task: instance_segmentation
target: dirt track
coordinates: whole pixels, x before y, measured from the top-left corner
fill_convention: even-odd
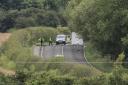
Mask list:
[[[11,33],[0,33],[0,45],[1,45],[8,40],[11,35]]]
[[[15,72],[10,70],[5,69],[0,67],[0,73],[7,75],[15,75]]]

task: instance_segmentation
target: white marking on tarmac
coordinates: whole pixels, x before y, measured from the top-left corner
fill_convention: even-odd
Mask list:
[[[64,55],[63,49],[63,45],[62,48],[62,55]]]

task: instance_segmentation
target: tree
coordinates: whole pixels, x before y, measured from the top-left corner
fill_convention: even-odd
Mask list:
[[[118,57],[116,56],[122,51],[123,47],[123,45],[121,39],[122,38],[126,36],[128,31],[127,27],[128,27],[127,23],[128,21],[128,9],[127,11],[128,6],[126,5],[128,2],[128,1],[124,0],[91,0],[93,1],[87,0],[82,0],[75,8],[77,9],[71,9],[72,13],[68,15],[71,17],[70,23],[71,27],[75,28],[75,30],[82,34],[85,40],[88,40],[93,42],[93,43],[99,51],[101,51],[105,56],[105,54],[109,54],[112,56],[114,56],[111,58],[115,59],[114,57]]]
[[[22,5],[23,1],[24,0],[1,0],[0,3],[0,7],[1,7],[7,10],[12,9],[16,9],[20,10],[21,9],[23,4]]]
[[[3,32],[4,32],[13,27],[15,23],[14,19],[9,15],[8,16],[8,12],[2,9],[0,9],[0,31]]]
[[[59,11],[65,9],[65,8],[67,4],[70,0],[45,0],[44,2],[44,6],[46,10],[52,10]]]

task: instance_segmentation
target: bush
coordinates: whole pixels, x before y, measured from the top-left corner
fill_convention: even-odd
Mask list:
[[[126,69],[122,67],[119,66],[119,67],[116,66],[113,70],[113,71],[109,77],[109,81],[108,84],[111,85],[127,85],[127,81],[124,81],[127,79],[127,75],[125,74],[128,74],[128,69]]]
[[[75,75],[73,76],[67,73],[66,74],[62,74],[60,70],[58,69],[50,70],[40,71],[36,71],[36,72],[31,70],[23,69],[25,70],[16,71],[16,72],[15,76],[8,76],[0,75],[0,82],[4,85],[8,84],[11,85],[15,85],[19,84],[24,85],[37,85],[41,84],[42,85],[42,84],[47,85],[127,85],[128,83],[127,81],[128,77],[128,69],[126,69],[122,67],[118,66],[119,67],[115,67],[111,73],[100,73],[99,75],[91,76],[89,77],[85,75],[80,77],[80,76]],[[78,68],[79,70],[79,67]],[[93,71],[93,68],[92,69]],[[75,73],[75,70],[74,71]]]
[[[30,17],[18,17],[16,20],[16,21],[15,27],[18,28],[22,28],[29,27],[36,26],[36,20],[35,22],[34,18]]]
[[[77,65],[73,65],[73,67],[70,72],[70,73],[72,76],[76,76],[78,78],[85,77],[89,77],[96,76],[102,73],[98,70],[92,67],[90,67],[86,65],[76,64]]]
[[[84,77],[78,80],[77,83],[77,84],[82,85],[108,85],[107,82],[106,75],[100,75],[102,76],[98,76],[89,78]]]
[[[46,71],[42,72],[33,74],[30,79],[29,78],[27,82],[26,80],[26,85],[36,85],[40,84],[53,85],[72,85],[74,81],[74,78],[72,77],[59,75],[59,72],[56,70],[51,70],[53,71],[44,72]]]
[[[14,80],[14,76],[7,76],[0,74],[0,84],[3,85],[17,85],[16,81]]]
[[[0,31],[3,32],[4,32],[13,27],[14,27],[15,22],[14,18],[10,15],[9,14],[8,12],[2,9],[0,9]]]
[[[16,67],[16,65],[13,60],[12,62],[7,56],[3,55],[1,55],[0,58],[0,66],[4,67],[5,68],[14,70]]]
[[[43,9],[37,8],[27,8],[25,9],[21,9],[20,11],[16,10],[10,10],[8,11],[0,9],[0,29],[1,27],[0,31],[3,32],[5,32],[12,28],[20,29],[22,28],[31,27],[42,26],[57,27],[59,25],[63,26],[67,26],[67,24],[66,20],[63,15],[57,12],[53,11],[47,11]]]

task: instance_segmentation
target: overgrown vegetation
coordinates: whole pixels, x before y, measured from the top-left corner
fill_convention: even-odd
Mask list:
[[[12,34],[9,40],[0,47],[0,67],[16,71],[16,75],[10,76],[0,74],[0,85],[60,85],[128,85],[128,71],[127,67],[128,55],[128,24],[127,26],[128,18],[128,0],[0,0],[0,32],[11,32]],[[86,50],[86,56],[89,62],[91,62],[96,68],[100,69],[100,71],[91,66],[82,64],[73,64],[65,63],[63,57],[59,58],[49,59],[49,63],[38,57],[32,55],[32,46],[39,42],[39,38],[43,38],[46,43],[48,42],[50,37],[55,42],[55,37],[58,33],[69,34],[71,32],[67,26],[69,26],[73,32],[75,31],[82,35],[87,45]]]
[[[40,84],[51,85],[61,85],[59,84],[64,85],[126,85],[128,84],[127,80],[128,76],[127,73],[128,75],[128,70],[123,68],[119,66],[120,67],[115,67],[115,69],[110,73],[104,73],[96,76],[90,77],[85,76],[83,77],[78,78],[77,76],[72,76],[68,74],[63,74],[63,75],[57,70],[44,71],[38,72],[34,72],[25,70],[21,71],[17,71],[15,76],[4,76],[2,74],[0,78],[1,84],[8,85],[6,84],[13,85],[17,85],[21,84],[26,85],[36,85]]]
[[[67,12],[69,16],[69,25],[72,27],[81,34],[82,34],[85,40],[88,41],[88,40],[92,42],[96,48],[98,50],[104,55],[110,55],[112,60],[115,60],[122,51],[127,48],[123,48],[128,46],[126,46],[126,45],[128,29],[127,23],[128,19],[127,17],[128,13],[128,9],[127,11],[128,6],[126,5],[128,2],[127,0],[72,0],[67,9]]]
[[[67,4],[69,0],[35,0],[37,1],[33,0],[8,0],[4,1],[6,0],[1,0],[0,3],[0,32],[4,32],[8,31],[8,29],[14,28],[16,29],[29,27],[42,26],[46,26],[57,27],[59,25],[63,26],[67,26],[67,22],[65,16],[64,17],[63,13]]]
[[[114,65],[114,61],[111,60],[111,56],[109,55],[107,55],[103,57],[103,56],[100,52],[96,50],[95,46],[92,46],[94,45],[90,42],[87,42],[86,44],[85,51],[86,57],[88,61],[90,64],[98,69],[99,69],[104,72],[111,72],[114,66],[113,63]],[[121,62],[124,60],[121,60],[117,62]]]

